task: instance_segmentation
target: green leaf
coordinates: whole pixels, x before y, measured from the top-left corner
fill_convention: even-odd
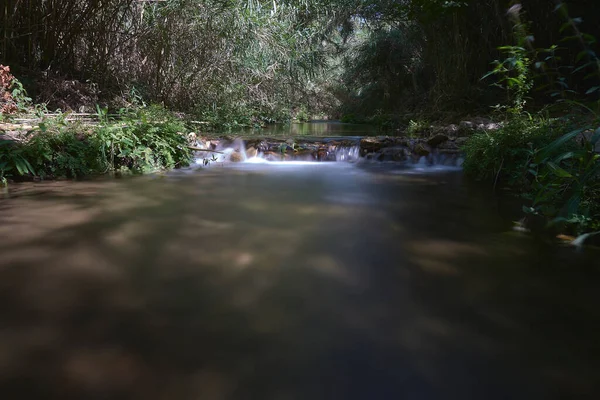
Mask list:
[[[588,95],[593,93],[600,89],[600,86],[595,86],[587,90],[585,94]]]
[[[563,178],[573,178],[573,176],[568,172],[552,162],[548,162],[547,164],[548,166],[556,176]]]
[[[579,38],[579,36],[575,35],[568,35],[570,36],[566,36],[561,39],[560,42],[565,42],[573,40],[578,40]],[[567,25],[570,26],[570,25],[571,24]],[[561,31],[562,33],[562,28]]]
[[[15,165],[19,174],[22,175],[28,174],[26,173],[28,172],[27,165],[23,162],[24,160],[22,159],[19,159],[15,160]]]
[[[564,23],[563,23],[559,29],[560,34],[561,33],[565,31],[565,30],[571,26],[570,22],[566,22]]]
[[[568,142],[575,138],[575,137],[580,134],[587,129],[581,128],[570,132],[562,136],[539,151],[535,159],[538,163],[546,159],[549,155],[553,153]]]
[[[555,158],[553,162],[557,164],[558,164],[562,161],[567,160],[565,159],[570,159],[576,156],[577,155],[576,153],[571,151],[563,154]]]
[[[582,34],[582,35],[585,41],[590,45],[596,43],[596,39],[593,35],[585,33]]]
[[[586,50],[582,51],[576,56],[575,62],[577,63],[586,56],[588,55],[588,51]]]
[[[482,77],[481,76],[480,80],[483,80],[493,75],[495,75],[499,72],[498,71],[494,70],[492,71],[491,71],[486,74]]]

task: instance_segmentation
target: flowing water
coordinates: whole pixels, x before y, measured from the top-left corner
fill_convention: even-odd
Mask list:
[[[488,190],[467,184],[460,172],[440,167],[409,168],[367,163],[261,163],[220,164],[158,176],[85,182],[52,182],[11,186],[0,203],[0,394],[3,399],[419,399],[597,399],[600,392],[600,305],[598,254],[550,246],[511,231],[509,213]]]

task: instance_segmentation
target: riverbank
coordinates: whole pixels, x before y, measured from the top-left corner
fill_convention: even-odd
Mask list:
[[[147,173],[190,165],[191,157],[185,133],[187,129],[184,123],[171,113],[159,107],[150,107],[122,111],[117,119],[110,119],[102,109],[94,121],[70,120],[68,114],[53,116],[42,115],[35,125],[20,125],[20,130],[13,130],[19,125],[13,124],[4,124],[12,129],[0,136],[0,178],[5,182],[9,179],[35,179],[78,178],[109,173]]]
[[[293,136],[264,136],[263,131],[241,132],[227,135],[196,133],[197,125],[160,107],[153,106],[121,111],[118,115],[110,117],[101,109],[98,114],[43,114],[37,117],[19,118],[0,124],[0,179],[6,180],[73,178],[110,173],[145,173],[186,166],[200,157],[208,161],[215,161],[215,155],[229,147],[235,147],[221,161],[240,161],[260,155],[271,160],[337,161],[360,158],[377,161],[441,163],[454,165],[460,162],[461,148],[477,129],[490,130],[497,129],[498,124],[485,120],[463,121],[458,125],[423,126],[420,130],[408,128],[385,132],[357,130],[355,125],[327,122],[327,130],[317,131],[325,134],[330,131],[329,125],[335,126],[332,132],[348,136]],[[356,153],[348,154],[346,150],[351,148]],[[242,145],[233,143],[241,139]]]
[[[34,121],[17,124],[18,120],[0,125],[4,132],[0,139],[0,180],[7,181],[74,178],[106,174],[132,174],[149,173],[187,166],[194,163],[206,166],[216,162],[238,162],[256,158],[268,161],[363,161],[430,165],[463,166],[468,177],[486,182],[495,190],[505,189],[522,198],[525,214],[523,229],[536,229],[540,224],[554,230],[576,236],[600,230],[600,184],[598,180],[598,134],[579,122],[572,123],[564,119],[514,118],[499,122],[481,118],[475,118],[454,124],[414,124],[382,134],[376,131],[357,130],[355,126],[329,122],[336,129],[330,129],[321,121],[318,132],[335,132],[351,136],[267,136],[261,131],[241,131],[236,134],[197,133],[197,126],[162,108],[153,106],[124,111],[114,118],[101,113],[93,117],[69,114],[45,115]],[[373,136],[355,135],[360,132]]]

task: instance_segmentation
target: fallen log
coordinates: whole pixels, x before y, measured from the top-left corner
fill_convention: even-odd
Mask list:
[[[208,149],[204,149],[192,146],[186,146],[190,149],[195,151],[208,152],[223,154],[224,154],[224,152],[215,150]]]

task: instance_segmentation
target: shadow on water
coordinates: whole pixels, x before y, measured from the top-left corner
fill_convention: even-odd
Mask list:
[[[597,254],[576,254],[506,233],[506,224],[494,213],[494,198],[462,182],[460,174],[411,175],[359,169],[348,164],[301,169],[256,168],[252,170],[216,168],[191,174],[107,182],[53,183],[20,187],[0,204],[0,390],[3,398],[268,399],[483,399],[531,399],[598,398],[600,370],[598,269],[593,267]]]

